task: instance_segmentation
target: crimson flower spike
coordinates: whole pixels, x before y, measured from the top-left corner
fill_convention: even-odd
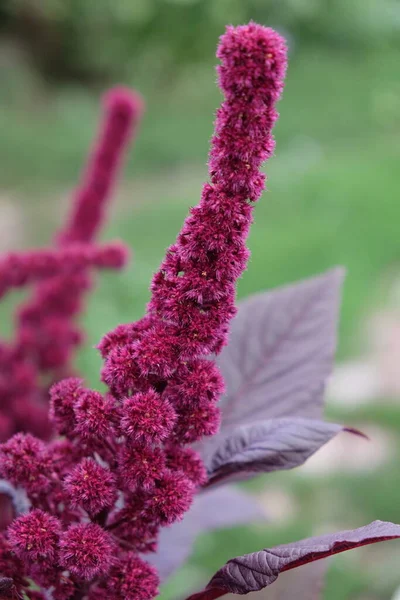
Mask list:
[[[119,327],[104,338],[99,347],[105,362],[101,376],[111,392],[104,394],[86,388],[77,378],[64,379],[51,387],[51,420],[64,441],[44,443],[30,435],[18,434],[0,446],[0,474],[18,489],[23,487],[35,510],[14,520],[6,534],[7,549],[14,553],[25,575],[43,589],[54,589],[54,598],[133,600],[152,600],[158,593],[158,574],[139,554],[156,551],[159,529],[182,518],[207,475],[199,454],[186,445],[217,432],[219,424],[217,401],[224,385],[216,364],[203,356],[220,351],[226,340],[228,324],[235,312],[235,282],[245,268],[248,254],[245,244],[252,217],[253,203],[260,197],[264,184],[260,164],[272,154],[274,145],[271,131],[277,116],[274,106],[281,94],[286,67],[285,41],[273,31],[252,23],[244,27],[228,28],[219,45],[219,82],[226,98],[217,115],[210,157],[210,183],[205,184],[199,205],[191,211],[175,244],[170,249],[152,283],[152,296],[146,316],[137,323]],[[13,578],[16,570],[6,563]],[[66,585],[69,595],[61,595]]]
[[[143,109],[143,102],[138,94],[126,88],[118,87],[110,90],[104,95],[103,102],[104,113],[98,137],[90,154],[81,182],[75,193],[72,210],[66,225],[56,236],[58,246],[65,247],[74,244],[87,244],[93,241],[105,220],[107,203],[121,167],[126,149],[137,128]],[[33,360],[41,371],[62,370],[69,372],[72,350],[82,340],[82,336],[73,334],[76,328],[72,320],[81,310],[83,296],[93,284],[87,269],[75,275],[65,274],[45,281],[36,287],[33,297],[19,310],[19,339],[23,341],[28,335],[30,339]],[[48,342],[44,349],[41,342],[44,337]],[[51,358],[47,348],[52,345],[53,349]]]
[[[144,495],[147,514],[152,516],[141,529],[141,542],[151,544],[158,526],[178,520],[188,508],[198,485],[204,484],[204,471],[198,456],[185,446],[217,432],[219,424],[218,400],[223,388],[221,377],[214,363],[205,359],[204,355],[219,352],[226,341],[228,323],[235,313],[235,283],[247,264],[248,252],[245,243],[252,219],[253,204],[261,195],[265,179],[260,170],[261,163],[273,154],[274,144],[271,131],[277,116],[275,105],[282,91],[286,67],[286,48],[283,39],[273,31],[254,24],[243,27],[228,28],[219,45],[219,82],[226,98],[218,112],[210,156],[210,183],[205,184],[200,204],[191,211],[175,244],[170,247],[159,271],[153,279],[151,299],[146,317],[137,323],[119,327],[104,338],[99,347],[105,361],[102,377],[120,406],[120,427],[127,437],[118,454],[119,472],[123,473],[126,489],[126,505],[111,523],[116,535],[133,540],[132,522],[138,509],[137,490]],[[185,477],[177,478],[179,470]]]
[[[209,160],[209,171],[211,182],[204,185],[200,204],[192,210],[175,244],[170,247],[165,260],[153,281],[150,312],[172,325],[181,357],[190,358],[196,355],[220,351],[226,340],[226,328],[235,311],[234,301],[236,281],[245,269],[249,255],[245,243],[252,220],[253,203],[259,199],[264,188],[265,175],[259,171],[261,164],[273,154],[275,143],[271,132],[278,115],[274,107],[281,94],[286,70],[286,46],[281,36],[272,30],[252,23],[241,27],[229,27],[221,39],[217,54],[222,63],[218,68],[219,81],[225,100],[217,113]]]
[[[104,115],[99,134],[91,152],[80,183],[75,192],[74,204],[66,225],[57,235],[58,243],[62,245],[73,242],[88,242],[94,239],[104,221],[106,204],[112,190],[123,161],[124,155],[129,142],[136,130],[143,111],[143,102],[138,94],[126,88],[118,87],[108,90],[103,99]]]

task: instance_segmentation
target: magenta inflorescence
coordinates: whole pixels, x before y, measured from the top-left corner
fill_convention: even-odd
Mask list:
[[[18,433],[0,446],[0,474],[17,488],[24,488],[31,507],[29,512],[16,517],[1,538],[0,566],[20,591],[35,599],[29,587],[31,581],[54,600],[83,599],[150,600],[158,594],[158,578],[155,569],[144,561],[142,555],[156,550],[159,530],[179,520],[190,507],[196,492],[207,481],[205,468],[191,444],[218,431],[220,419],[218,404],[224,382],[212,358],[226,344],[229,322],[235,314],[235,284],[245,268],[249,254],[245,244],[251,222],[254,202],[260,197],[265,182],[259,166],[273,153],[274,144],[271,131],[277,116],[275,105],[282,91],[286,67],[286,47],[280,35],[253,23],[239,27],[228,27],[219,44],[219,81],[225,99],[217,114],[209,161],[210,182],[205,184],[199,205],[191,210],[175,243],[169,249],[151,285],[151,299],[145,316],[134,324],[120,325],[101,340],[99,349],[104,361],[101,377],[108,389],[104,394],[90,389],[77,376],[60,379],[50,388],[50,419],[60,438],[45,442],[28,433]],[[58,237],[59,245],[52,259],[90,244],[102,217],[104,194],[108,191],[119,160],[119,151],[127,136],[129,119],[134,105],[127,91],[118,92],[119,103],[114,112],[115,92],[106,99],[109,116],[78,195],[75,211],[67,226]],[[82,275],[80,291],[85,287],[87,264],[83,269],[53,274],[38,285],[37,292],[53,300],[70,276]],[[96,266],[116,266],[116,255],[100,249],[89,255]],[[63,303],[68,323],[78,307],[69,300]],[[31,313],[39,328],[44,325],[36,299]],[[21,315],[21,325],[29,318],[29,305]],[[57,369],[69,362],[64,356]],[[38,277],[29,269],[28,278]]]
[[[106,208],[129,141],[135,130],[142,112],[142,101],[135,93],[123,88],[115,88],[106,94],[100,134],[91,154],[80,184],[75,192],[72,210],[63,229],[57,234],[54,248],[9,254],[0,260],[0,298],[10,290],[34,284],[31,296],[17,311],[15,339],[10,343],[0,342],[0,442],[20,430],[30,431],[46,439],[52,432],[47,418],[49,385],[72,372],[72,361],[75,350],[85,337],[75,321],[83,306],[84,296],[92,286],[92,272],[102,269],[121,269],[127,261],[127,251],[121,243],[111,243],[100,246],[95,243],[95,237],[104,222]]]

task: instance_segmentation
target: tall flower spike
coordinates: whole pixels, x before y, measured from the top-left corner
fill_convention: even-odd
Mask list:
[[[252,24],[229,29],[221,39],[218,54],[222,61],[218,77],[226,99],[217,114],[216,129],[210,154],[210,183],[205,184],[200,203],[191,213],[153,280],[151,300],[145,317],[135,324],[120,326],[105,336],[99,346],[104,362],[102,378],[110,390],[104,394],[84,388],[79,379],[71,378],[52,387],[51,416],[58,430],[67,439],[43,445],[31,436],[16,436],[8,443],[0,446],[0,473],[26,489],[34,510],[44,511],[62,524],[57,549],[57,565],[50,573],[24,560],[28,578],[41,588],[52,589],[55,600],[67,600],[60,587],[67,571],[67,593],[75,588],[74,598],[150,600],[157,594],[158,578],[153,568],[142,561],[137,554],[155,551],[159,529],[180,519],[190,507],[196,492],[206,479],[206,472],[199,455],[186,445],[217,430],[219,422],[217,402],[224,386],[217,367],[202,355],[218,352],[225,342],[229,321],[235,313],[235,283],[245,267],[248,254],[245,243],[252,217],[252,203],[259,197],[264,181],[259,169],[261,162],[271,154],[273,146],[271,131],[276,115],[274,107],[282,88],[286,64],[284,42],[274,31]],[[20,557],[25,555],[25,531],[11,524],[10,542]],[[32,468],[43,481],[39,490],[31,481]],[[88,232],[78,231],[80,244]],[[42,552],[51,554],[51,544]],[[18,591],[27,591],[21,582]]]
[[[138,94],[126,88],[114,88],[107,92],[103,99],[103,108],[104,112],[99,134],[91,153],[80,184],[76,190],[71,213],[67,220],[67,224],[56,236],[57,244],[62,247],[69,247],[78,243],[88,243],[92,242],[104,223],[107,204],[123,162],[124,155],[131,139],[136,130],[143,111],[143,103]],[[74,329],[71,319],[80,311],[83,294],[92,286],[87,270],[82,272],[80,277],[57,277],[37,287],[34,297],[20,312],[20,333],[29,330],[31,336],[38,344],[44,330],[47,336],[57,347],[57,341],[60,337],[60,332],[53,328],[46,327],[54,314],[59,322],[61,316],[68,333]],[[60,369],[66,366],[71,352],[61,353],[57,364],[47,364],[46,356],[40,350],[39,369]],[[64,345],[74,346],[81,340],[64,337]],[[64,297],[70,298],[72,302],[66,303]]]
[[[258,199],[264,187],[264,175],[259,171],[261,164],[273,153],[274,143],[271,131],[277,117],[275,105],[281,93],[286,69],[286,48],[283,39],[273,30],[252,23],[239,27],[228,27],[220,42],[217,54],[222,63],[218,68],[219,80],[225,99],[217,114],[209,161],[210,183],[204,185],[201,203],[192,210],[176,242],[169,250],[160,270],[154,277],[149,311],[170,324],[170,335],[179,347],[178,357],[190,359],[202,354],[220,351],[226,339],[227,326],[234,313],[234,284],[245,268],[248,256],[245,242],[252,219],[252,203]],[[156,359],[143,343],[152,361]]]
[[[175,244],[171,246],[152,284],[152,295],[143,327],[120,326],[104,338],[99,347],[105,360],[102,378],[122,405],[120,427],[130,441],[119,454],[119,467],[129,491],[154,489],[147,507],[156,522],[170,523],[180,518],[190,505],[195,488],[204,477],[195,455],[187,456],[187,469],[180,462],[178,449],[218,430],[219,414],[216,403],[223,389],[223,382],[214,364],[203,359],[201,355],[219,352],[226,341],[228,325],[235,312],[235,282],[245,268],[248,255],[245,242],[252,219],[252,204],[260,195],[265,181],[259,170],[262,162],[273,153],[272,127],[277,117],[275,105],[282,90],[286,66],[286,49],[283,39],[274,31],[252,24],[242,27],[228,28],[220,43],[218,54],[222,62],[219,68],[219,80],[225,95],[225,101],[217,114],[216,129],[210,154],[210,183],[205,184],[200,204],[191,211]],[[158,406],[157,395],[164,401],[166,410],[171,406],[176,415],[174,428],[165,441],[159,438],[166,457],[164,473],[159,449],[146,446],[151,440],[138,437],[139,432],[132,424],[131,412],[135,413],[135,399],[147,394],[151,389],[152,403]]]

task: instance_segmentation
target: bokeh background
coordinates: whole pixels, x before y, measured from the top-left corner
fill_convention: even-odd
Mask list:
[[[400,43],[400,1],[389,0],[0,0],[0,250],[46,244],[63,215],[96,127],[101,93],[111,84],[124,83],[139,89],[148,103],[146,114],[114,203],[105,238],[121,237],[134,248],[134,261],[125,274],[104,276],[84,315],[89,340],[78,363],[91,382],[96,383],[100,361],[92,347],[107,329],[142,315],[152,271],[158,266],[166,246],[172,242],[190,205],[196,204],[207,173],[206,162],[214,112],[220,101],[214,70],[216,41],[227,23],[237,24],[253,19],[285,33],[290,45],[290,66],[276,134],[278,150],[268,166],[268,190],[259,204],[250,241],[253,259],[239,286],[240,297],[323,271],[336,264],[345,265],[348,271],[343,304],[337,369],[328,392],[327,417],[360,427],[370,435],[370,442],[341,435],[303,468],[262,478],[248,485],[265,509],[269,523],[201,536],[189,563],[163,592],[162,599],[178,598],[183,588],[204,581],[222,562],[235,555],[337,528],[356,527],[377,518],[400,522]],[[383,600],[398,597],[400,547],[396,541],[336,557],[330,564],[325,599]],[[0,328],[7,334],[15,295],[2,306]]]

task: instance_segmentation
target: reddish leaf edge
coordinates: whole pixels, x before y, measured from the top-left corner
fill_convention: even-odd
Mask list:
[[[380,542],[400,539],[400,525],[392,523],[377,520],[368,525],[354,530],[342,531],[331,535],[344,536],[349,533],[350,536],[375,527],[388,528],[392,527],[397,529],[396,533],[379,536],[374,535],[359,540],[353,541],[344,539],[333,542],[331,547],[325,550],[310,552],[307,556],[296,559],[280,568],[276,569],[276,573],[272,574],[273,580],[257,589],[241,592],[234,591],[228,587],[223,587],[219,584],[216,585],[212,582],[219,577],[224,567],[214,575],[204,590],[193,594],[186,598],[186,600],[215,600],[229,593],[234,593],[240,595],[246,594],[252,591],[259,591],[274,583],[280,574],[286,571],[294,569],[310,563],[330,557],[339,553]],[[264,552],[273,554],[276,550],[290,548],[291,544],[286,544],[269,549],[265,549]],[[225,566],[237,563],[242,557],[238,557],[227,562]],[[323,540],[326,536],[322,536],[318,538],[309,538],[308,541],[315,540],[316,546],[319,540]],[[294,546],[300,542],[294,542]]]
[[[367,441],[371,441],[371,438],[366,434],[360,430],[356,428],[345,426],[344,426],[342,430],[344,432],[353,434],[358,436],[361,437]]]

